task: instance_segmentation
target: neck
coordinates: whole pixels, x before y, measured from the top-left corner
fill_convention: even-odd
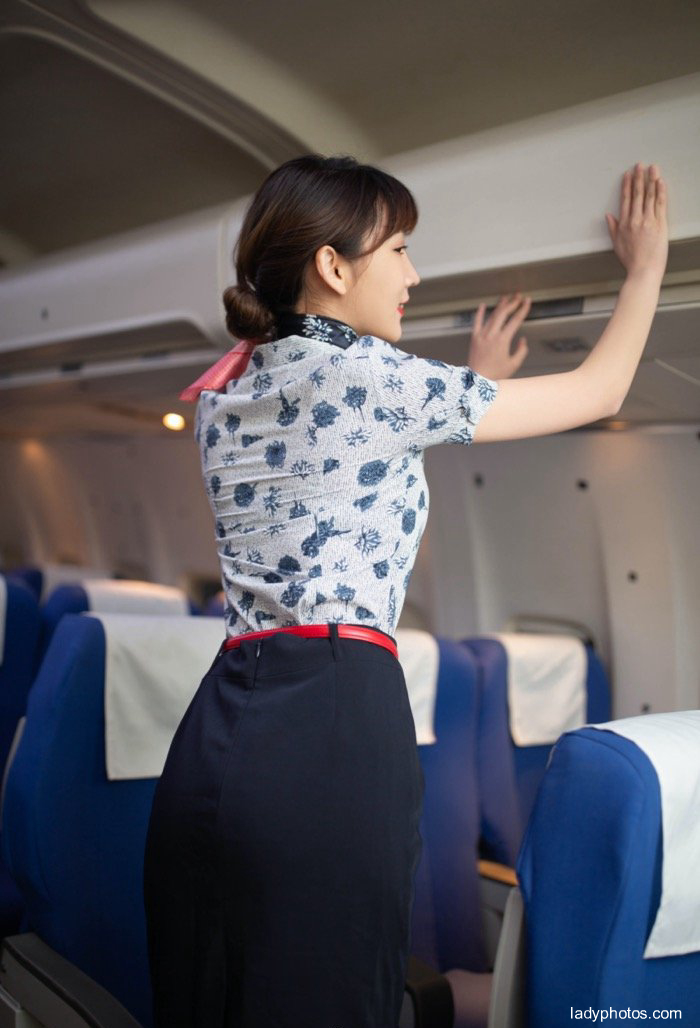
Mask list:
[[[283,338],[289,335],[299,335],[309,338],[313,338],[346,348],[359,338],[358,334],[350,325],[338,318],[327,314],[304,312],[290,312],[281,314],[277,319],[277,338]]]

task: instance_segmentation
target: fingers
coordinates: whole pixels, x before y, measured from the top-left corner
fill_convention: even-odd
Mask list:
[[[646,192],[644,200],[644,216],[653,218],[655,214],[656,188],[659,177],[659,171],[657,165],[653,164],[649,168],[649,172]]]
[[[629,218],[631,206],[632,182],[632,176],[629,170],[624,173],[621,191],[621,198],[619,223],[625,223]]]
[[[520,313],[513,316],[508,322],[508,328],[515,327],[525,319],[531,303],[530,298],[521,299],[521,295],[519,292],[510,296],[506,295],[501,297],[498,304],[495,309],[489,322],[489,327],[496,331],[500,331],[508,318],[517,308],[522,306]]]
[[[667,194],[666,185],[663,179],[659,176],[656,182],[656,189],[654,213],[658,219],[664,219],[667,215]]]
[[[639,162],[635,167],[633,173],[632,201],[631,204],[630,216],[632,221],[640,222],[643,214],[644,188],[644,166]]]
[[[624,172],[621,189],[620,216],[615,228],[623,223],[627,224],[633,219],[639,222],[645,217],[662,217],[665,213],[665,208],[667,197],[666,185],[661,177],[659,166],[651,163],[646,176],[644,163],[638,162],[633,169]]]
[[[661,218],[666,216],[667,189],[657,164],[650,164],[647,177],[644,171],[645,166],[640,162],[624,173],[621,189],[620,215],[619,221],[612,226],[616,229],[623,223],[629,223],[632,218],[640,222],[645,217]]]

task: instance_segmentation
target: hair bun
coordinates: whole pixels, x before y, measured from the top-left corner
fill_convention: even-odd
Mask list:
[[[262,303],[254,292],[247,286],[234,285],[227,288],[223,294],[223,301],[226,312],[226,323],[228,331],[235,337],[241,339],[262,339],[269,335],[275,324],[274,314]]]

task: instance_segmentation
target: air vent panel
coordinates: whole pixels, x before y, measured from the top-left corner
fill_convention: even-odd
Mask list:
[[[76,366],[128,358],[163,356],[163,354],[211,347],[210,341],[198,328],[188,321],[178,319],[105,334],[98,337],[91,337],[89,341],[79,338],[30,346],[0,353],[0,375],[4,376],[50,368],[72,368]]]

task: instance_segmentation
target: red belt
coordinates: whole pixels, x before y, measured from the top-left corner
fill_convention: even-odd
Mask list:
[[[330,624],[312,624],[306,625],[292,626],[249,633],[229,638],[224,642],[223,649],[227,650],[239,645],[244,641],[263,638],[281,632],[287,632],[304,636],[323,637],[330,637]],[[338,636],[374,643],[388,649],[398,660],[398,649],[395,641],[390,637],[376,630],[362,626],[337,623]]]

